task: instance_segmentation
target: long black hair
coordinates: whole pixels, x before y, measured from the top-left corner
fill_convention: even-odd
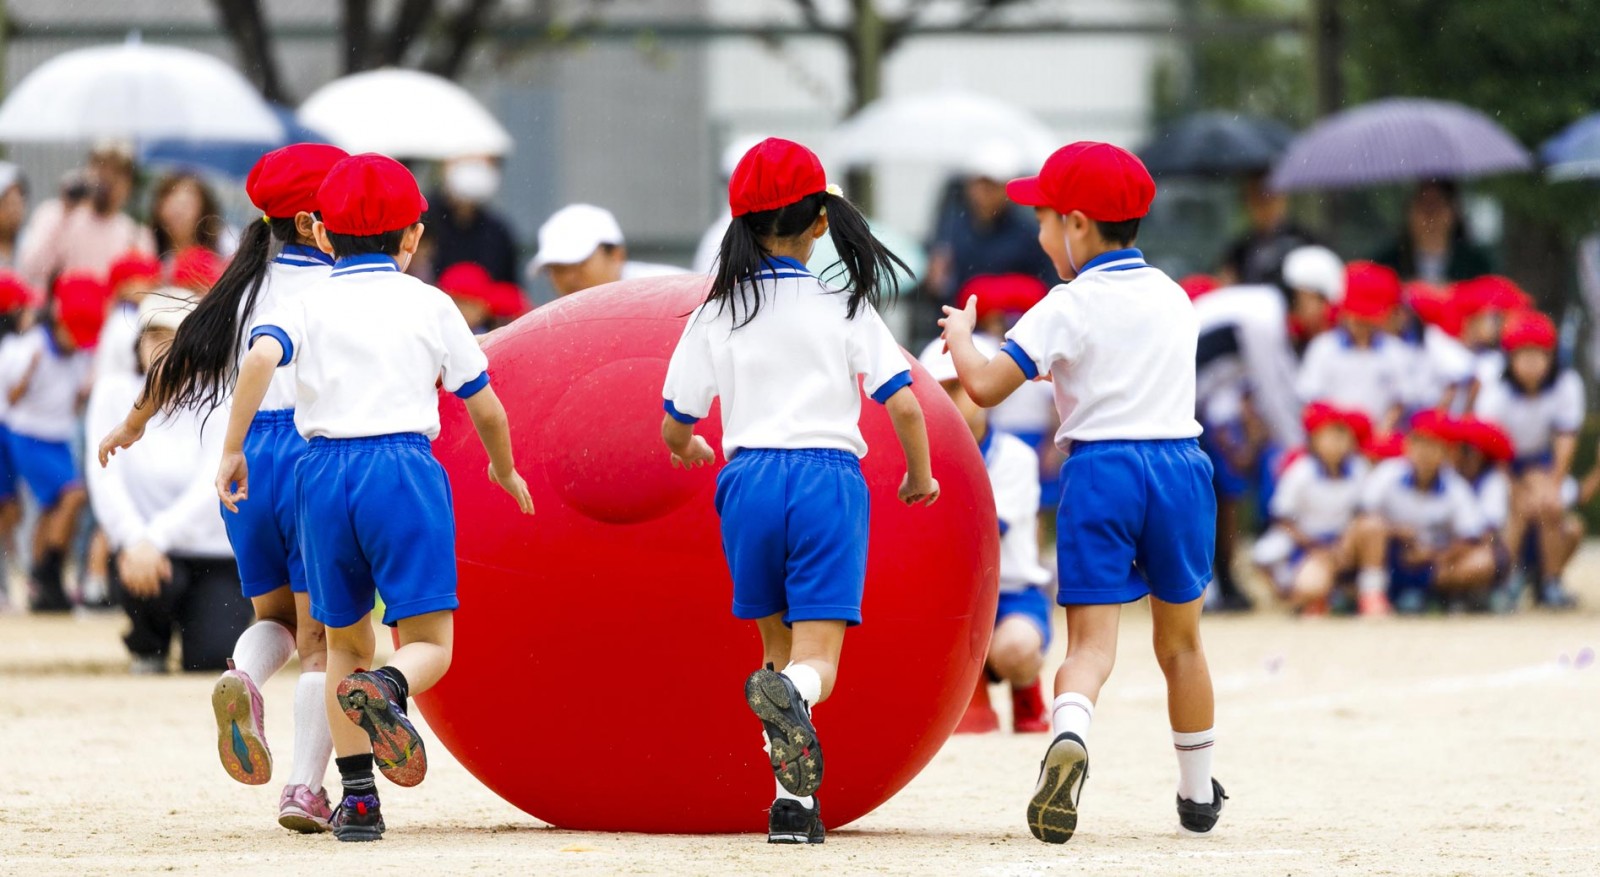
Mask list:
[[[732,312],[735,329],[748,324],[757,314],[763,301],[758,282],[743,288],[741,282],[755,277],[772,253],[762,241],[795,238],[805,233],[826,209],[830,236],[838,256],[838,263],[847,281],[842,290],[848,294],[848,318],[855,318],[863,301],[877,308],[886,292],[892,295],[900,289],[897,269],[911,275],[910,267],[873,236],[866,221],[858,209],[844,197],[824,191],[809,195],[790,205],[771,210],[735,216],[723,238],[707,303],[716,302],[720,310]]]
[[[231,392],[236,375],[243,333],[252,315],[276,246],[299,240],[294,218],[276,218],[249,223],[227,268],[191,314],[181,323],[170,347],[150,365],[141,404],[155,404],[160,411],[192,406],[209,411],[221,406]]]

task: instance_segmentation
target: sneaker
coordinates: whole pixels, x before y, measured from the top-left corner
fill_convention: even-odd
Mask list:
[[[335,837],[342,842],[367,842],[380,840],[385,830],[379,799],[375,795],[345,796],[329,818],[329,826]]]
[[[1078,803],[1088,774],[1088,759],[1086,746],[1078,735],[1066,731],[1053,740],[1042,762],[1035,791],[1027,809],[1027,819],[1030,830],[1036,838],[1047,843],[1062,844],[1070,840],[1076,828]]]
[[[1403,615],[1412,616],[1424,614],[1428,608],[1428,594],[1420,589],[1411,588],[1401,591],[1397,596],[1393,606],[1395,613]]]
[[[1393,610],[1386,595],[1378,592],[1359,594],[1357,601],[1357,612],[1364,617],[1385,617],[1392,614]]]
[[[1034,684],[1021,687],[1012,686],[1013,722],[1013,733],[1040,733],[1049,731],[1052,727],[1042,697],[1040,684],[1037,680]]]
[[[768,844],[820,844],[825,842],[825,829],[820,816],[820,803],[815,801],[809,810],[799,801],[779,798],[773,802],[769,817]]]
[[[340,706],[349,720],[364,730],[369,736],[376,765],[386,778],[397,785],[406,787],[415,786],[425,779],[427,763],[423,740],[410,722],[389,681],[383,676],[373,672],[359,671],[340,680],[336,694]]]
[[[1513,590],[1510,586],[1495,587],[1490,593],[1488,600],[1489,611],[1498,615],[1506,615],[1513,614],[1518,611],[1521,600],[1521,593]]]
[[[130,661],[129,671],[131,675],[139,676],[148,675],[160,675],[168,673],[168,659],[164,656],[145,656],[133,656]]]
[[[1185,799],[1180,796],[1177,799],[1177,808],[1181,826],[1184,831],[1193,834],[1208,834],[1217,822],[1224,803],[1228,798],[1221,784],[1212,778],[1213,802],[1203,804]]]
[[[307,834],[329,831],[332,813],[326,790],[320,789],[314,792],[304,784],[286,785],[281,792],[278,821],[281,826],[292,831]]]
[[[228,659],[228,668],[217,681],[213,689],[212,703],[218,729],[218,751],[223,767],[232,778],[244,784],[259,785],[271,781],[272,761],[264,733],[264,709],[262,697],[257,687],[247,674],[235,668],[233,661]]]
[[[769,667],[755,672],[746,680],[745,697],[750,708],[762,722],[769,740],[771,765],[778,782],[791,794],[801,797],[812,795],[820,785],[823,773],[823,756],[809,712],[809,707],[790,680]]]

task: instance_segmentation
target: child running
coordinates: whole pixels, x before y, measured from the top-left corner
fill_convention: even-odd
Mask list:
[[[869,534],[869,498],[858,460],[868,451],[860,431],[860,375],[872,400],[885,405],[905,454],[907,469],[898,497],[907,504],[936,501],[940,488],[933,478],[922,412],[910,388],[911,374],[903,354],[875,308],[889,279],[905,265],[872,236],[860,212],[827,183],[820,160],[805,146],[776,138],[759,142],[739,161],[728,188],[732,222],[723,238],[707,301],[691,314],[665,376],[662,434],[675,465],[689,467],[715,462],[715,452],[693,427],[720,397],[726,464],[719,474],[715,501],[734,589],[733,614],[757,623],[766,665],[747,678],[745,699],[764,727],[778,792],[769,815],[769,843],[823,843],[826,835],[814,795],[823,778],[823,755],[809,714],[834,688],[846,626],[860,624]],[[848,282],[841,290],[822,283],[805,268],[817,238],[830,234]]]
[[[488,476],[514,498],[524,515],[534,511],[527,486],[514,467],[507,415],[490,385],[486,358],[454,303],[441,291],[403,273],[421,241],[426,203],[408,169],[386,155],[365,154],[343,159],[329,170],[316,195],[319,218],[312,228],[319,249],[336,257],[330,278],[280,307],[250,330],[250,347],[240,371],[216,487],[230,513],[249,496],[249,460],[243,444],[277,367],[296,365],[295,426],[310,444],[296,468],[295,511],[309,587],[311,615],[327,627],[327,714],[344,794],[329,823],[339,841],[378,841],[386,831],[372,772],[374,764],[396,785],[413,786],[424,780],[427,765],[423,742],[407,717],[407,697],[436,685],[451,663],[456,592],[455,535],[449,482],[429,446],[440,430],[436,383],[462,399],[489,457]],[[377,595],[385,601],[384,623],[397,627],[399,645],[387,665],[369,672],[376,646],[370,617]]]
[[[279,799],[279,824],[304,833],[327,831],[331,810],[323,784],[331,749],[324,699],[326,650],[322,623],[313,618],[296,522],[294,472],[308,445],[294,428],[295,369],[287,366],[273,375],[243,444],[247,463],[254,476],[252,497],[223,519],[236,559],[243,593],[252,603],[257,621],[238,638],[228,670],[217,681],[212,698],[220,760],[229,776],[244,784],[267,784],[273,773],[272,753],[265,738],[261,686],[298,652],[300,671],[294,698],[295,759]],[[298,299],[328,276],[333,260],[316,248],[312,233],[317,190],[332,165],[346,157],[344,150],[321,144],[294,144],[266,154],[252,168],[245,191],[263,216],[244,230],[235,257],[192,315],[183,321],[170,348],[150,370],[142,399],[100,444],[100,462],[139,439],[155,414],[193,407],[208,412],[226,405],[244,350],[243,333],[258,314],[269,313]]]
[[[1108,143],[1077,142],[1055,151],[1037,176],[1014,180],[1006,188],[1011,201],[1037,208],[1040,243],[1067,284],[1058,286],[1011,329],[1001,355],[988,359],[973,344],[975,301],[962,310],[946,307],[942,323],[962,386],[979,405],[994,406],[1032,378],[1051,376],[1062,421],[1055,441],[1067,453],[1058,521],[1059,595],[1068,619],[1067,656],[1055,679],[1053,732],[1026,815],[1031,832],[1043,842],[1066,843],[1076,830],[1081,790],[1088,773],[1087,735],[1096,700],[1113,667],[1121,605],[1150,595],[1156,655],[1167,680],[1169,713],[1179,765],[1177,808],[1182,829],[1203,834],[1214,827],[1226,796],[1212,775],[1214,693],[1199,634],[1202,594],[1211,580],[1216,517],[1211,464],[1196,442],[1195,378],[1198,320],[1186,292],[1133,249],[1139,224],[1155,195],[1155,183],[1136,156]]]

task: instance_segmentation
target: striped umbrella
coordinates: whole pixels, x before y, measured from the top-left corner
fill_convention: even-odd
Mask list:
[[[1452,102],[1407,98],[1395,98],[1377,101],[1327,117],[1293,141],[1274,169],[1268,184],[1278,191],[1345,188],[1433,179],[1462,179],[1530,169],[1532,157],[1512,136],[1482,112]]]

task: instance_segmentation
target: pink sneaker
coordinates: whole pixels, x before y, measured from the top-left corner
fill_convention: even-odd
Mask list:
[[[236,669],[230,658],[227,669],[218,680],[213,690],[212,701],[218,732],[218,753],[223,766],[230,776],[240,783],[260,785],[270,781],[272,770],[271,756],[264,735],[264,709],[262,697],[256,685],[245,673]]]
[[[283,827],[296,832],[308,834],[329,831],[332,812],[325,789],[312,792],[306,784],[286,785],[281,792],[278,822]]]

